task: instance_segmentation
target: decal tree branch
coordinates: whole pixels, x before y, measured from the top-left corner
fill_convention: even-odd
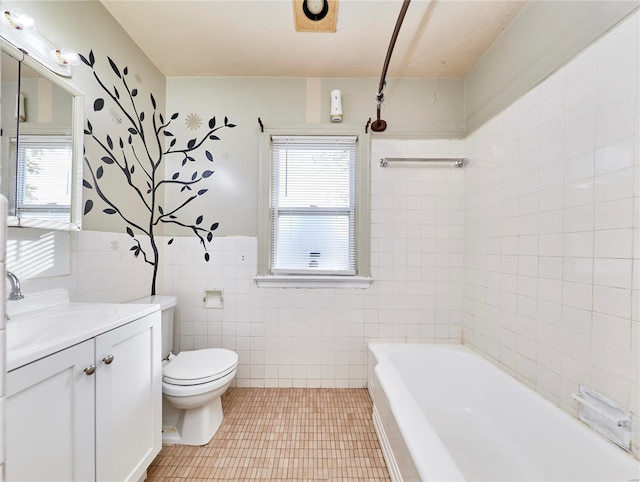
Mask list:
[[[209,189],[196,186],[212,175],[214,170],[190,169],[189,164],[201,159],[212,164],[214,160],[212,153],[204,148],[207,142],[220,140],[216,134],[219,130],[236,127],[225,117],[222,125],[216,125],[216,117],[209,119],[207,134],[190,139],[183,145],[168,128],[179,118],[179,113],[173,113],[168,120],[157,109],[157,103],[152,93],[148,99],[153,114],[146,116],[144,109],[145,104],[136,88],[131,88],[127,80],[129,73],[128,66],[121,69],[111,58],[107,57],[112,75],[107,76],[97,72],[94,52],[90,51],[88,57],[80,56],[83,63],[91,69],[94,77],[104,95],[96,99],[93,104],[94,114],[103,111],[106,102],[110,102],[124,114],[124,136],[117,136],[117,146],[110,133],[97,133],[88,119],[84,133],[103,153],[99,160],[90,160],[85,153],[84,159],[90,179],[83,181],[83,188],[96,194],[96,199],[107,206],[101,210],[104,214],[118,216],[126,226],[126,232],[133,240],[130,249],[136,258],[141,255],[145,263],[153,267],[151,286],[151,295],[155,295],[159,260],[156,229],[160,223],[174,225],[196,236],[203,248],[205,262],[210,260],[207,245],[213,238],[213,231],[218,228],[218,223],[212,223],[209,228],[203,227],[205,215],[199,214],[192,220],[180,219],[180,211],[205,194]],[[137,199],[141,204],[139,209],[135,210],[118,196],[109,196],[104,187],[107,169],[119,180],[110,177],[111,182],[117,182],[134,193],[133,199]],[[179,189],[178,194],[184,193],[185,199],[177,202],[177,207],[163,207],[159,198],[161,185],[165,189]],[[164,164],[170,157],[180,159],[180,164],[169,180],[164,178]],[[84,205],[84,216],[93,211],[94,203],[89,194]],[[117,86],[108,87],[114,75]],[[149,244],[144,249],[141,239]],[[140,219],[140,212],[144,212],[145,219]],[[150,122],[149,128],[145,130],[145,122]],[[167,244],[174,243],[172,237]]]

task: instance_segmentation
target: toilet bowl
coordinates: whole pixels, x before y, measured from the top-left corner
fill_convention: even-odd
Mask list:
[[[223,419],[221,396],[227,390],[236,374],[238,355],[229,349],[212,348],[180,352],[177,356],[171,353],[173,334],[173,310],[176,304],[176,298],[171,296],[152,296],[133,301],[132,303],[160,304],[162,316],[162,346],[163,360],[162,379],[163,403],[162,407],[163,433],[163,443],[186,445],[206,445],[218,429]]]

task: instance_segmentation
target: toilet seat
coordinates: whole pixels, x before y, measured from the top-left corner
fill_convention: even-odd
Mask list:
[[[224,377],[232,372],[236,369],[238,361],[238,355],[234,351],[223,349],[214,348],[181,352],[163,368],[163,382],[170,385],[187,386],[203,384],[217,380]]]

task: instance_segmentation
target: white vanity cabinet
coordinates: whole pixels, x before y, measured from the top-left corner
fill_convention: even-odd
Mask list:
[[[132,480],[139,480],[160,450],[162,443],[162,395],[161,338],[160,311],[107,333],[96,338],[96,363],[98,367],[96,374],[96,480],[106,482]]]
[[[161,365],[160,312],[155,312],[8,372],[6,378],[6,481],[55,481],[110,481],[139,480],[161,448]]]
[[[94,363],[94,340],[89,340],[12,371],[6,375],[5,427],[6,453],[5,477],[8,481],[93,480],[95,476],[95,465],[94,386],[95,376],[87,376],[83,370]]]

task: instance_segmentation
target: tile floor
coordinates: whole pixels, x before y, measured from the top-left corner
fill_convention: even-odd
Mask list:
[[[371,402],[366,389],[230,388],[222,398],[225,418],[220,428],[208,445],[200,447],[165,446],[149,468],[147,481],[228,480],[283,480],[372,481],[388,481],[389,477],[371,419]]]

